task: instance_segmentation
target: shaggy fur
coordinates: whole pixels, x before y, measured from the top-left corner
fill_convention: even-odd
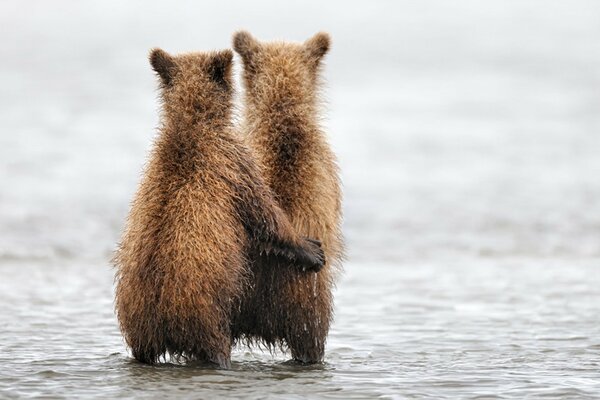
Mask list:
[[[325,266],[318,274],[302,274],[296,271],[284,274],[276,274],[273,267],[260,269],[255,296],[249,307],[257,317],[255,321],[238,329],[248,335],[250,339],[272,345],[285,342],[291,350],[293,358],[306,363],[318,362],[323,359],[324,346],[333,314],[332,288],[341,266],[343,247],[341,231],[341,191],[336,160],[319,125],[318,106],[319,71],[322,59],[329,48],[330,40],[328,34],[320,33],[301,44],[279,42],[262,44],[246,32],[237,32],[233,38],[233,48],[241,57],[244,65],[243,80],[245,87],[245,117],[242,129],[262,169],[264,176],[297,233],[322,240],[327,262]]]
[[[116,310],[122,333],[135,358],[142,362],[155,363],[169,354],[177,358],[205,360],[228,368],[233,337],[231,326],[241,308],[240,301],[247,291],[255,258],[265,263],[270,259],[291,261],[296,267],[319,270],[324,262],[320,242],[298,237],[261,177],[260,171],[243,142],[231,133],[232,88],[231,73],[232,52],[192,53],[173,57],[161,50],[153,50],[149,60],[160,78],[163,103],[162,125],[142,181],[131,208],[122,240],[114,260],[116,268]]]

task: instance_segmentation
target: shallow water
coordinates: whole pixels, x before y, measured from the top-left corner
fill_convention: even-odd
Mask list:
[[[148,1],[84,3],[3,1],[0,5],[0,187],[0,398],[38,397],[99,398],[167,397],[330,398],[600,398],[600,45],[599,2],[573,1],[549,5],[545,1],[451,2],[442,1],[345,3],[306,2],[301,6],[268,1],[240,2],[208,6],[199,2],[180,2],[177,7]],[[157,45],[171,51],[228,47],[231,31],[247,27],[261,38],[283,37],[300,40],[322,28],[332,33],[333,45],[327,64],[327,124],[333,146],[339,156],[345,187],[345,227],[349,259],[336,295],[336,314],[323,365],[306,367],[289,363],[287,354],[235,349],[231,371],[199,365],[144,366],[132,360],[126,351],[113,312],[113,275],[108,262],[115,245],[157,123],[155,82],[146,59],[148,49]]]
[[[231,370],[221,370],[203,365],[182,366],[171,364],[153,367],[134,362],[126,353],[112,311],[111,273],[107,270],[66,264],[25,265],[15,262],[3,266],[3,274],[11,278],[0,285],[0,300],[3,305],[4,328],[0,334],[0,364],[11,367],[0,374],[0,394],[7,397],[54,396],[112,398],[169,396],[175,398],[223,396],[257,398],[268,396],[291,398],[309,395],[339,399],[385,397],[418,398],[522,398],[536,396],[555,398],[595,396],[600,392],[600,328],[598,324],[600,275],[595,265],[550,261],[515,260],[502,262],[393,265],[351,264],[337,294],[338,314],[329,339],[326,364],[316,366],[301,366],[290,363],[285,355],[235,349]]]

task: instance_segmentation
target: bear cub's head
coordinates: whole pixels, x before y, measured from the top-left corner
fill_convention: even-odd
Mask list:
[[[244,65],[244,77],[246,90],[250,92],[249,100],[256,99],[262,102],[270,100],[274,101],[311,100],[315,93],[319,68],[324,55],[328,52],[330,45],[330,39],[327,33],[318,33],[303,43],[273,42],[260,42],[244,30],[233,34],[233,48],[240,56]]]
[[[160,79],[162,96],[164,101],[164,108],[167,119],[181,123],[192,124],[228,118],[233,94],[231,73],[233,54],[230,50],[204,53],[196,52],[173,56],[160,49],[153,49],[150,53],[149,59],[152,67]]]

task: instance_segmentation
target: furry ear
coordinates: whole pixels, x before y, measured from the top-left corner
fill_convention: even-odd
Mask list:
[[[173,57],[166,52],[157,48],[152,50],[149,57],[150,63],[155,72],[158,74],[164,84],[168,86],[172,83],[173,78],[177,72],[177,66]]]
[[[306,41],[305,40],[304,46],[311,59],[318,63],[321,59],[328,51],[330,47],[330,36],[324,32],[320,32],[315,35]]]
[[[224,50],[214,53],[214,54],[209,62],[208,67],[208,71],[210,76],[212,80],[223,86],[228,87],[230,86],[231,78],[231,71],[233,56],[232,50]]]
[[[236,52],[241,56],[244,62],[248,62],[251,58],[253,53],[259,50],[260,46],[260,43],[246,31],[237,31],[233,36],[233,47]]]

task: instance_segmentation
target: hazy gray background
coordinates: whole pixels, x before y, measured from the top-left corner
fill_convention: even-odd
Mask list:
[[[78,397],[149,396],[200,393],[261,397],[304,392],[341,397],[403,396],[420,398],[570,396],[591,398],[600,392],[600,74],[600,3],[595,1],[306,1],[165,2],[95,1],[0,1],[0,325],[0,391],[5,395],[65,394]],[[236,351],[233,372],[188,369],[146,369],[130,361],[120,337],[112,309],[112,271],[107,267],[158,124],[156,80],[146,59],[150,48],[159,46],[171,52],[228,48],[232,32],[243,27],[261,39],[305,40],[320,29],[330,32],[333,42],[324,72],[327,79],[325,120],[331,143],[340,159],[345,189],[345,227],[349,258],[337,297],[337,318],[331,333],[325,366],[306,370],[280,364],[286,357]]]
[[[432,257],[497,256],[588,257],[600,255],[600,91],[600,7],[596,2],[462,1],[297,2],[241,1],[218,5],[200,2],[117,2],[5,1],[0,4],[0,141],[0,255],[12,258],[48,257],[105,258],[113,248],[157,125],[156,81],[146,59],[151,46],[177,52],[230,47],[231,32],[245,27],[261,39],[304,40],[319,30],[330,31],[334,43],[327,59],[326,118],[331,140],[342,166],[346,197],[346,227],[350,256],[372,260]]]

